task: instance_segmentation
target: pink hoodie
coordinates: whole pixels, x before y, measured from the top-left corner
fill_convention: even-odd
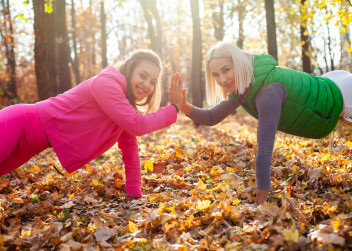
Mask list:
[[[112,66],[108,66],[97,76],[83,82],[69,91],[36,104],[44,129],[63,167],[70,173],[80,168],[106,151],[117,142],[122,152],[125,169],[127,194],[137,197],[141,196],[141,184],[139,154],[136,136],[143,135],[168,126],[176,122],[177,116],[176,108],[172,105],[161,108],[155,113],[144,115],[138,113],[130,104],[126,97],[126,78]]]

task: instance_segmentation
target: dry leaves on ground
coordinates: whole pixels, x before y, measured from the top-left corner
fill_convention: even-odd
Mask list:
[[[190,120],[181,116],[178,123],[168,128],[139,138],[142,169],[143,197],[138,199],[125,199],[124,174],[120,151],[115,147],[73,174],[62,177],[51,166],[59,164],[55,154],[49,149],[38,155],[25,165],[10,174],[0,177],[0,250],[36,249],[55,250],[272,250],[344,250],[352,247],[352,199],[351,195],[352,141],[351,131],[343,127],[338,127],[334,143],[334,153],[329,153],[328,138],[320,140],[310,140],[281,133],[277,134],[272,164],[272,185],[269,202],[255,208],[255,175],[254,168],[256,149],[256,121],[242,112],[237,112],[215,127],[194,126]]]

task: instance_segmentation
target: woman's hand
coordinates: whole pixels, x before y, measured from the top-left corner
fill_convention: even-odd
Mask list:
[[[186,91],[183,87],[183,83],[181,75],[179,73],[175,73],[177,74],[173,75],[172,80],[174,80],[178,81],[180,85],[182,90],[183,100],[183,101],[180,107],[179,108],[185,115],[189,115],[193,110],[193,106],[187,102],[186,93]],[[169,96],[171,92],[175,92],[177,90],[173,89],[172,84],[169,91]],[[171,100],[170,101],[171,103]]]
[[[269,193],[269,189],[258,189],[257,187],[257,191],[256,202],[258,205],[262,204],[266,201],[267,201]]]
[[[182,81],[179,81],[177,77],[177,74],[173,75],[170,82],[169,95],[169,99],[170,103],[176,105],[179,110],[181,110],[182,105],[183,106],[185,95],[184,96]]]

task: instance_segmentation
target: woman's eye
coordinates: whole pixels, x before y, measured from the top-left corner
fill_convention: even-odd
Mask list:
[[[225,68],[224,71],[225,73],[230,71],[230,68]]]
[[[146,75],[141,73],[140,76],[144,81],[146,79]]]
[[[150,82],[152,85],[156,85],[156,81],[152,81]]]
[[[215,78],[219,76],[219,74],[218,73],[214,73],[213,75]]]

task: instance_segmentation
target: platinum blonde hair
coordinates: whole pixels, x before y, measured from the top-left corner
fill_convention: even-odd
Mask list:
[[[205,69],[206,81],[206,96],[208,104],[212,105],[219,101],[219,99],[226,99],[228,93],[219,85],[216,82],[214,77],[209,68],[210,61],[214,58],[226,58],[233,63],[235,91],[235,93],[242,95],[250,85],[254,77],[253,74],[253,56],[249,53],[242,50],[236,46],[231,43],[227,42],[219,42],[209,49],[206,58],[206,65]]]

